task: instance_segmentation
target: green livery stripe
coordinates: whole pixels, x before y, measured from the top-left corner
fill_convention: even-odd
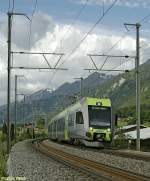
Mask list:
[[[89,130],[89,132],[91,135],[91,140],[93,140],[94,133],[105,133],[104,141],[111,141],[111,132],[106,129],[91,129],[93,130]]]
[[[110,99],[105,99],[93,98],[87,97],[86,100],[88,105],[97,105],[97,103],[101,103],[101,106],[111,107],[111,103]]]

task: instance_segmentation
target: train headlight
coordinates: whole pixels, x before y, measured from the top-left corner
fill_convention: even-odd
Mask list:
[[[111,131],[109,127],[108,129],[106,130],[110,132]]]
[[[89,127],[90,131],[93,131],[93,128],[91,127]]]

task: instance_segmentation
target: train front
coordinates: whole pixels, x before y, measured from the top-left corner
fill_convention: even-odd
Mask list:
[[[88,107],[89,125],[88,130],[86,133],[87,140],[88,140],[99,146],[110,145],[112,136],[111,129],[112,118],[111,109],[111,103],[109,99],[104,99],[88,98]]]

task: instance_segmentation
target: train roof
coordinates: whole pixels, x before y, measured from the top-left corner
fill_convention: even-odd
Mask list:
[[[51,119],[51,120],[56,119],[58,119],[65,116],[67,113],[67,111],[70,111],[71,112],[75,110],[75,109],[79,109],[82,105],[87,105],[87,106],[89,105],[94,106],[98,106],[111,107],[111,103],[110,99],[106,98],[101,98],[103,99],[99,98],[85,97],[83,97],[83,98],[79,100],[73,104],[68,107],[64,110]]]
[[[102,106],[111,107],[111,103],[110,99],[106,98],[100,99],[102,98],[96,98],[87,97],[83,98],[83,101],[86,101],[88,105],[92,105],[95,106],[93,105]],[[82,99],[81,100],[82,102]]]

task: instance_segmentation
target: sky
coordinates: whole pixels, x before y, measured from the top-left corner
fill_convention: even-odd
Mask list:
[[[23,16],[13,16],[12,23],[12,51],[43,52],[65,53],[57,66],[59,68],[67,68],[67,71],[59,70],[61,71],[47,70],[42,71],[36,70],[20,70],[12,69],[11,78],[11,101],[14,101],[14,79],[15,75],[22,75],[26,76],[18,79],[18,92],[21,93],[30,94],[41,89],[55,89],[66,82],[73,82],[75,77],[86,77],[91,73],[84,70],[86,68],[95,68],[90,58],[87,54],[97,54],[126,55],[134,56],[135,54],[136,41],[135,37],[136,33],[134,27],[128,27],[128,31],[124,26],[124,23],[141,23],[140,32],[140,63],[144,63],[149,57],[150,21],[150,0],[75,0],[14,0],[14,9],[13,6],[13,0],[0,0],[0,105],[6,104],[7,98],[7,24],[7,12],[12,11],[18,13],[26,13],[32,22]],[[13,55],[11,65],[14,66],[39,67],[49,67],[42,55]],[[132,59],[127,60],[118,58],[117,59],[109,58],[103,67],[105,59],[104,57],[94,57],[94,60],[98,68],[109,69],[113,69],[117,66],[117,69],[130,69],[134,68],[134,60]],[[51,67],[55,66],[60,56],[46,55],[46,58]],[[102,18],[100,22],[97,21]]]

